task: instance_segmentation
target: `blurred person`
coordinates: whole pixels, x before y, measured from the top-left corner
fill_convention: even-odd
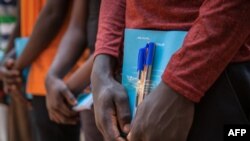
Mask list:
[[[21,0],[21,33],[22,37],[29,37],[29,40],[24,50],[20,56],[17,60],[12,62],[12,68],[8,71],[9,74],[5,76],[5,82],[7,86],[11,86],[11,92],[21,88],[19,88],[20,78],[20,71],[29,66],[30,66],[29,74],[26,88],[26,92],[33,95],[32,104],[33,109],[34,109],[36,125],[38,127],[40,140],[44,141],[57,140],[63,141],[64,140],[79,140],[80,125],[68,125],[58,124],[50,121],[46,107],[45,98],[46,91],[44,83],[46,74],[55,55],[60,41],[68,26],[68,22],[70,17],[72,6],[73,1],[59,0],[48,0],[45,5],[45,0],[41,1],[35,1]],[[33,7],[33,3],[39,3],[41,7],[43,7],[39,16],[33,12],[41,10],[37,7]],[[72,118],[77,119],[77,113],[70,112],[69,115],[73,115]],[[35,10],[33,11],[28,11],[31,9]],[[30,17],[24,17],[28,15]]]
[[[249,81],[250,59],[250,32],[249,28],[250,22],[249,16],[250,12],[250,1],[246,0],[213,0],[185,1],[159,0],[155,1],[147,0],[140,1],[134,0],[102,0],[100,13],[98,34],[97,38],[95,56],[91,79],[94,97],[95,115],[98,128],[102,133],[106,141],[124,141],[128,139],[130,141],[159,141],[163,140],[172,141],[223,141],[223,125],[228,124],[249,124],[250,80]],[[155,90],[150,93],[140,105],[131,126],[130,114],[127,94],[122,86],[115,78],[115,70],[121,56],[124,33],[125,28],[157,30],[163,31],[176,30],[189,31],[181,48],[173,55],[162,76],[162,80]],[[126,139],[123,134],[129,134]]]
[[[93,55],[82,65],[81,65],[79,69],[70,76],[68,76],[68,73],[73,67],[82,55],[83,51],[90,47],[90,53],[94,52],[93,51],[96,38],[97,28],[98,23],[99,11],[100,0],[88,0],[90,1],[75,0],[71,19],[69,27],[64,36],[61,42],[56,56],[52,64],[47,76],[46,81],[46,86],[48,94],[46,96],[46,100],[50,118],[55,122],[64,124],[67,123],[75,123],[77,122],[67,117],[67,112],[71,111],[73,106],[77,103],[76,99],[78,94],[83,93],[83,89],[90,85],[90,76],[92,68],[93,62]],[[102,137],[97,128],[96,127],[93,112],[89,110],[81,112],[82,119],[82,125],[84,132],[84,136],[86,141],[96,140],[101,141]],[[67,74],[68,80],[65,83],[64,79]]]
[[[10,93],[6,91],[5,92],[5,101],[8,105],[8,114],[7,119],[8,119],[6,123],[7,124],[6,133],[7,139],[9,141],[34,141],[36,138],[36,133],[32,125],[31,110],[30,102],[26,99],[23,97],[22,92],[18,90],[19,91],[13,91]],[[10,12],[10,9],[13,15],[17,15],[17,20],[15,28],[11,35],[7,37],[9,37],[8,41],[7,48],[3,49],[5,50],[5,54],[0,67],[0,74],[1,80],[5,79],[5,76],[10,72],[6,69],[12,68],[13,64],[12,58],[15,58],[14,42],[16,37],[20,37],[20,19],[19,15],[20,11],[20,1],[15,1],[11,0],[13,1],[6,1],[6,3],[8,3],[17,4],[15,8],[14,7],[6,9],[6,12]],[[11,10],[12,8],[17,9],[16,13],[12,10]],[[6,29],[2,29],[7,31],[9,31]]]

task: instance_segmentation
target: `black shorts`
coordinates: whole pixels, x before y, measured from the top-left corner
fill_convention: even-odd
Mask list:
[[[52,122],[49,118],[48,112],[46,106],[45,97],[43,96],[34,96],[32,101],[33,111],[34,109],[35,122],[38,128],[39,140],[40,141],[80,141],[80,124],[76,125],[68,125],[58,124],[54,122]]]

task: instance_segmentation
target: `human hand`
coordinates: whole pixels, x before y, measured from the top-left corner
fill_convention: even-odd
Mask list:
[[[48,75],[46,79],[46,88],[47,92],[46,99],[46,103],[50,119],[55,122],[61,124],[77,124],[79,120],[79,114],[71,109],[71,108],[77,104],[77,101],[74,96],[64,82],[64,81],[51,75]]]
[[[194,109],[194,104],[175,92],[163,82],[161,82],[158,87],[145,98],[143,102],[139,105],[134,121],[133,120],[131,131],[128,136],[128,141],[186,141],[186,139],[193,121]]]
[[[128,97],[124,89],[120,83],[118,83],[110,73],[112,66],[110,63],[113,59],[105,55],[101,55],[96,58],[93,69],[91,78],[92,84],[92,89],[94,100],[95,114],[95,118],[97,126],[100,131],[103,135],[106,141],[125,141],[126,137],[123,135],[128,133],[130,129],[130,124],[131,118],[128,101]]]
[[[0,71],[1,77],[3,81],[4,85],[4,89],[5,93],[9,93],[11,90],[15,90],[20,89],[22,81],[21,75],[19,70],[14,69],[15,61],[14,59],[10,58],[8,58],[4,63],[4,64],[1,68],[0,66]]]

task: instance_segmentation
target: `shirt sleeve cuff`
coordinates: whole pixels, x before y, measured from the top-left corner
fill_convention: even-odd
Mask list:
[[[94,58],[97,58],[95,57],[101,54],[104,54],[109,55],[118,59],[119,57],[119,53],[116,52],[108,49],[104,49],[103,48],[95,50],[94,54]]]
[[[191,81],[190,83],[175,76],[174,74],[167,70],[165,70],[164,74],[162,76],[162,80],[170,87],[179,94],[183,96],[189,100],[196,103],[200,102],[200,100],[203,96],[204,94],[205,93],[195,88],[191,85]]]

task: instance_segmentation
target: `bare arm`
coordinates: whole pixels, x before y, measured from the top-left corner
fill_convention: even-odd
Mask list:
[[[32,63],[51,42],[55,37],[60,29],[66,16],[65,16],[68,12],[69,7],[68,5],[70,4],[68,0],[48,0],[47,4],[46,4],[41,13],[39,17],[33,30],[33,32],[27,45],[24,51],[19,58],[16,63],[16,68],[20,70],[26,67]]]
[[[71,124],[75,124],[77,123],[75,118],[77,113],[71,110],[71,106],[75,106],[77,102],[74,96],[70,91],[62,79],[76,62],[82,53],[85,48],[86,42],[85,44],[86,20],[87,0],[75,0],[74,2],[72,14],[69,27],[67,30],[61,43],[57,54],[47,76],[45,84],[46,84],[47,95],[46,96],[47,107],[51,120],[52,120],[58,123]],[[88,72],[89,74],[88,69],[92,67],[87,67],[86,71],[89,78]],[[74,82],[74,76],[72,80]]]
[[[21,1],[17,0],[17,20],[16,25],[11,35],[10,34],[10,38],[7,46],[6,53],[7,53],[13,49],[14,48],[14,44],[15,38],[20,36],[20,2]]]
[[[61,78],[64,77],[67,73],[73,66],[82,54],[82,53],[86,46],[86,28],[87,6],[88,1],[84,0],[75,0],[73,8],[72,18],[71,19],[69,27],[62,41],[61,42],[58,52],[55,58],[49,73]]]
[[[76,72],[66,81],[66,84],[73,93],[77,94],[84,90],[84,88],[86,88],[90,83],[90,77],[93,65],[94,58],[93,54]]]

